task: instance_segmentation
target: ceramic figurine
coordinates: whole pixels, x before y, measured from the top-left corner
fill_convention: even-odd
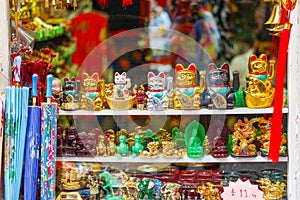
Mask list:
[[[255,126],[254,128],[253,123],[257,122],[257,118],[254,118],[249,121],[247,118],[244,118],[244,124],[240,118],[237,123],[234,124],[234,131],[232,135],[232,156],[241,157],[257,156],[256,147],[254,143],[253,143],[255,139],[256,135]]]
[[[134,139],[134,143],[132,147],[132,157],[135,157],[139,156],[140,152],[144,150],[144,146],[141,144],[142,140],[141,136],[139,135],[135,135]]]
[[[158,136],[160,144],[161,143],[165,141],[172,141],[172,133],[167,131],[166,129],[162,128],[160,128],[156,135]]]
[[[112,178],[110,173],[106,171],[105,171],[99,174],[100,179],[102,176],[105,180],[105,186],[104,184],[103,189],[106,193],[106,198],[104,199],[109,200],[120,200],[123,198],[120,196],[116,196],[114,192],[112,183],[110,182],[112,182]]]
[[[154,200],[154,194],[153,194],[155,187],[154,181],[151,179],[147,178],[143,178],[139,184],[138,183],[139,193],[140,191],[139,196],[139,200],[140,200],[144,199],[145,195],[147,195],[147,199],[150,200]]]
[[[147,146],[148,151],[146,150],[145,150],[140,153],[140,157],[143,158],[158,158],[159,156],[159,142],[153,142],[155,141],[148,143]]]
[[[125,136],[123,135],[121,135],[119,139],[120,140],[120,144],[117,147],[117,157],[119,158],[125,156],[129,156],[129,149],[126,143],[126,139],[127,140]]]
[[[264,194],[264,199],[269,200],[278,199],[282,199],[284,191],[285,191],[285,184],[281,182],[281,184],[278,180],[276,183],[272,183],[268,178],[264,178],[256,181],[260,183],[260,187]]]
[[[65,78],[64,81],[64,88],[63,92],[62,109],[65,110],[75,110],[79,109],[79,103],[77,100],[77,102],[75,101],[76,87],[76,83],[75,78],[70,78],[72,79]]]
[[[208,182],[204,185],[198,186],[197,191],[199,193],[203,196],[203,199],[208,200],[221,200],[221,197],[219,189],[215,187],[212,183]]]
[[[136,100],[136,95],[132,95],[129,90],[131,86],[131,79],[127,77],[126,71],[120,74],[117,72],[115,72],[114,80],[114,84],[112,84],[106,85],[106,97],[107,103],[110,108],[110,109],[121,110],[131,109],[133,106]]]
[[[146,101],[147,101],[147,96],[145,90],[145,89],[141,84],[141,86],[137,88],[136,95],[136,108],[139,110],[144,110]]]
[[[205,138],[205,130],[202,124],[199,122],[195,120],[194,120],[191,122],[186,126],[184,135],[187,146],[187,156],[191,158],[200,158],[204,156],[203,143],[203,142]]]
[[[223,137],[217,136],[214,140],[214,142],[212,150],[212,157],[217,158],[223,158],[228,157],[228,152],[227,147],[224,142],[222,138]]]
[[[97,197],[99,193],[99,182],[98,177],[92,176],[93,175],[88,175],[87,181],[88,179],[87,187],[88,187],[90,191],[90,195],[92,195],[88,198],[92,199],[96,199],[96,195]]]
[[[249,56],[248,69],[248,74],[246,78],[246,90],[244,91],[245,95],[245,100],[247,107],[252,108],[263,108],[270,107],[273,102],[275,89],[272,86],[272,80],[274,76],[274,72],[275,60],[268,60],[267,55],[262,53],[259,57],[253,54]]]
[[[115,72],[114,81],[115,83],[113,91],[113,98],[117,100],[118,99],[127,99],[129,96],[129,89],[131,86],[131,79],[129,78],[127,78],[126,72],[124,72],[121,74],[120,74],[117,72]]]
[[[80,108],[83,110],[96,110],[96,106],[98,111],[102,109],[102,106],[99,104],[103,104],[103,100],[99,97],[100,90],[99,85],[99,77],[98,73],[93,73],[91,76],[87,73],[83,73],[82,76],[82,86],[80,104]]]
[[[108,156],[115,156],[117,151],[117,147],[115,143],[115,137],[114,135],[110,135],[109,137],[109,141],[107,146],[107,150]]]
[[[148,80],[147,103],[148,110],[164,110],[168,108],[168,100],[167,91],[165,88],[165,74],[162,72],[161,72],[157,75],[156,76],[153,72],[149,72],[147,76]]]
[[[96,154],[96,152],[97,142],[95,133],[91,132],[89,132],[86,137],[84,141],[84,143],[85,147],[88,152],[89,155],[91,156],[95,156]]]
[[[208,108],[211,109],[215,108],[218,109],[232,109],[234,106],[234,92],[236,92],[239,88],[239,72],[235,70],[233,73],[233,83],[231,87],[229,83],[230,79],[230,75],[229,66],[226,62],[219,68],[213,63],[212,62],[209,66],[208,72],[206,77],[207,83],[207,95],[205,96],[206,100],[207,103],[208,101]]]
[[[206,72],[201,70],[200,75],[200,83],[198,87],[196,80],[197,78],[197,72],[195,64],[191,64],[186,68],[184,68],[182,64],[177,64],[175,69],[176,77],[176,85],[173,92],[173,97],[174,109],[200,109],[201,101],[201,95],[203,92],[205,88],[205,76]]]
[[[60,106],[62,102],[63,98],[63,92],[61,80],[57,78],[53,78],[52,85],[52,93],[53,97],[58,104]]]
[[[178,183],[169,182],[165,182],[161,188],[160,190],[161,194],[162,195],[164,199],[169,200],[181,200],[181,196],[179,190],[181,187],[182,186]]]

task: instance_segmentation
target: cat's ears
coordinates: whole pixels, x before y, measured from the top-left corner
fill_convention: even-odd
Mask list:
[[[126,72],[122,72],[122,74],[120,74],[117,72],[115,72],[115,76],[121,76],[119,75],[127,77],[126,76]]]
[[[150,78],[154,77],[156,75],[152,72],[148,72],[148,73],[147,77]],[[160,72],[157,76],[161,78],[165,78],[165,76],[164,72]]]
[[[192,63],[188,66],[187,70],[191,71],[195,73],[196,73],[196,67],[194,63]],[[175,68],[176,73],[177,72],[182,70],[185,69],[182,64],[177,64]]]
[[[97,74],[96,72],[92,74],[91,78],[95,80],[98,80],[99,78],[98,72]],[[82,78],[83,80],[89,78],[89,74],[87,73],[82,73]]]
[[[210,63],[209,66],[209,71],[211,71],[217,69],[218,69],[218,68],[214,63]],[[229,65],[226,63],[224,63],[220,68],[221,69],[227,71],[229,71]]]
[[[251,54],[249,58],[249,62],[252,62],[257,60],[258,59],[256,55],[255,54]],[[261,60],[266,61],[267,61],[267,55],[265,54],[261,54],[259,57]]]
[[[70,81],[74,81],[75,83],[75,77],[70,78],[72,79],[64,78],[64,82]]]

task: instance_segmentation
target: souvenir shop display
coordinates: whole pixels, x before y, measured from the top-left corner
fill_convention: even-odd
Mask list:
[[[295,64],[289,65],[289,81],[285,74],[287,58],[287,54],[296,55],[291,50],[287,51],[292,23],[292,11],[295,7],[299,10],[299,2],[290,0],[261,1],[251,4],[251,10],[244,10],[250,2],[228,1],[202,1],[122,0],[118,4],[108,0],[88,1],[68,0],[15,0],[10,3],[11,26],[10,61],[8,74],[0,73],[5,77],[11,77],[3,95],[0,90],[0,105],[2,109],[0,132],[0,148],[3,140],[3,162],[0,166],[3,171],[3,199],[21,199],[64,200],[71,199],[140,200],[144,199],[181,200],[197,199],[212,200],[223,200],[248,198],[294,200],[293,190],[296,186],[295,160],[291,159],[295,154],[298,135],[294,110],[297,92],[284,90],[294,88],[298,82]],[[127,30],[143,30],[165,13],[171,21],[170,29],[158,27],[165,40],[168,49],[152,49],[151,32],[134,33]],[[247,72],[246,76],[238,70],[230,71],[230,60],[241,54],[248,65],[233,66]],[[264,51],[259,48],[260,42],[268,43],[271,47]],[[246,87],[240,88],[240,80],[246,80]],[[245,43],[251,43],[251,51],[246,51]],[[267,35],[262,35],[262,30],[269,26]],[[124,44],[132,40],[135,45],[130,47]],[[155,52],[162,52],[162,59],[156,56]],[[299,40],[292,34],[293,41]],[[195,41],[185,40],[185,36]],[[271,17],[265,20],[270,11]],[[240,15],[242,19],[234,19]]]

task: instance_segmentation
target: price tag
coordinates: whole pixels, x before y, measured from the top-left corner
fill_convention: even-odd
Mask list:
[[[221,196],[223,199],[224,200],[233,200],[231,199],[238,200],[264,200],[263,195],[263,193],[260,189],[259,191],[258,185],[253,185],[249,180],[245,181],[241,181],[239,178],[236,182],[229,182],[229,186],[223,187],[224,191],[221,195]]]

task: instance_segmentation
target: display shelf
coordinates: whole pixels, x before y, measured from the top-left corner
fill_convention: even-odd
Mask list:
[[[245,157],[241,158],[235,157],[219,158],[215,158],[210,155],[206,155],[202,158],[197,158],[199,159],[185,157],[183,158],[161,158],[163,157],[155,158],[138,158],[140,157],[135,158],[128,156],[130,157],[123,157],[119,158],[114,156],[102,157],[58,157],[57,156],[56,161],[70,162],[93,162],[114,163],[118,163],[118,162],[122,163],[126,162],[137,163],[234,163],[247,162],[251,163],[262,162],[271,162],[267,157],[263,157],[259,155],[255,157]],[[288,157],[280,157],[278,162],[286,162],[288,161]]]
[[[103,116],[124,115],[154,115],[152,116],[159,115],[213,115],[246,114],[272,114],[273,112],[273,107],[269,108],[255,109],[246,108],[242,107],[244,108],[238,108],[222,110],[211,110],[207,109],[193,110],[177,110],[171,109],[160,111],[138,110],[132,109],[134,110],[114,110],[106,109],[99,111],[88,111],[84,110],[68,111],[61,110],[59,111],[59,115],[99,115]],[[288,113],[288,108],[283,108],[282,111],[284,113]]]

